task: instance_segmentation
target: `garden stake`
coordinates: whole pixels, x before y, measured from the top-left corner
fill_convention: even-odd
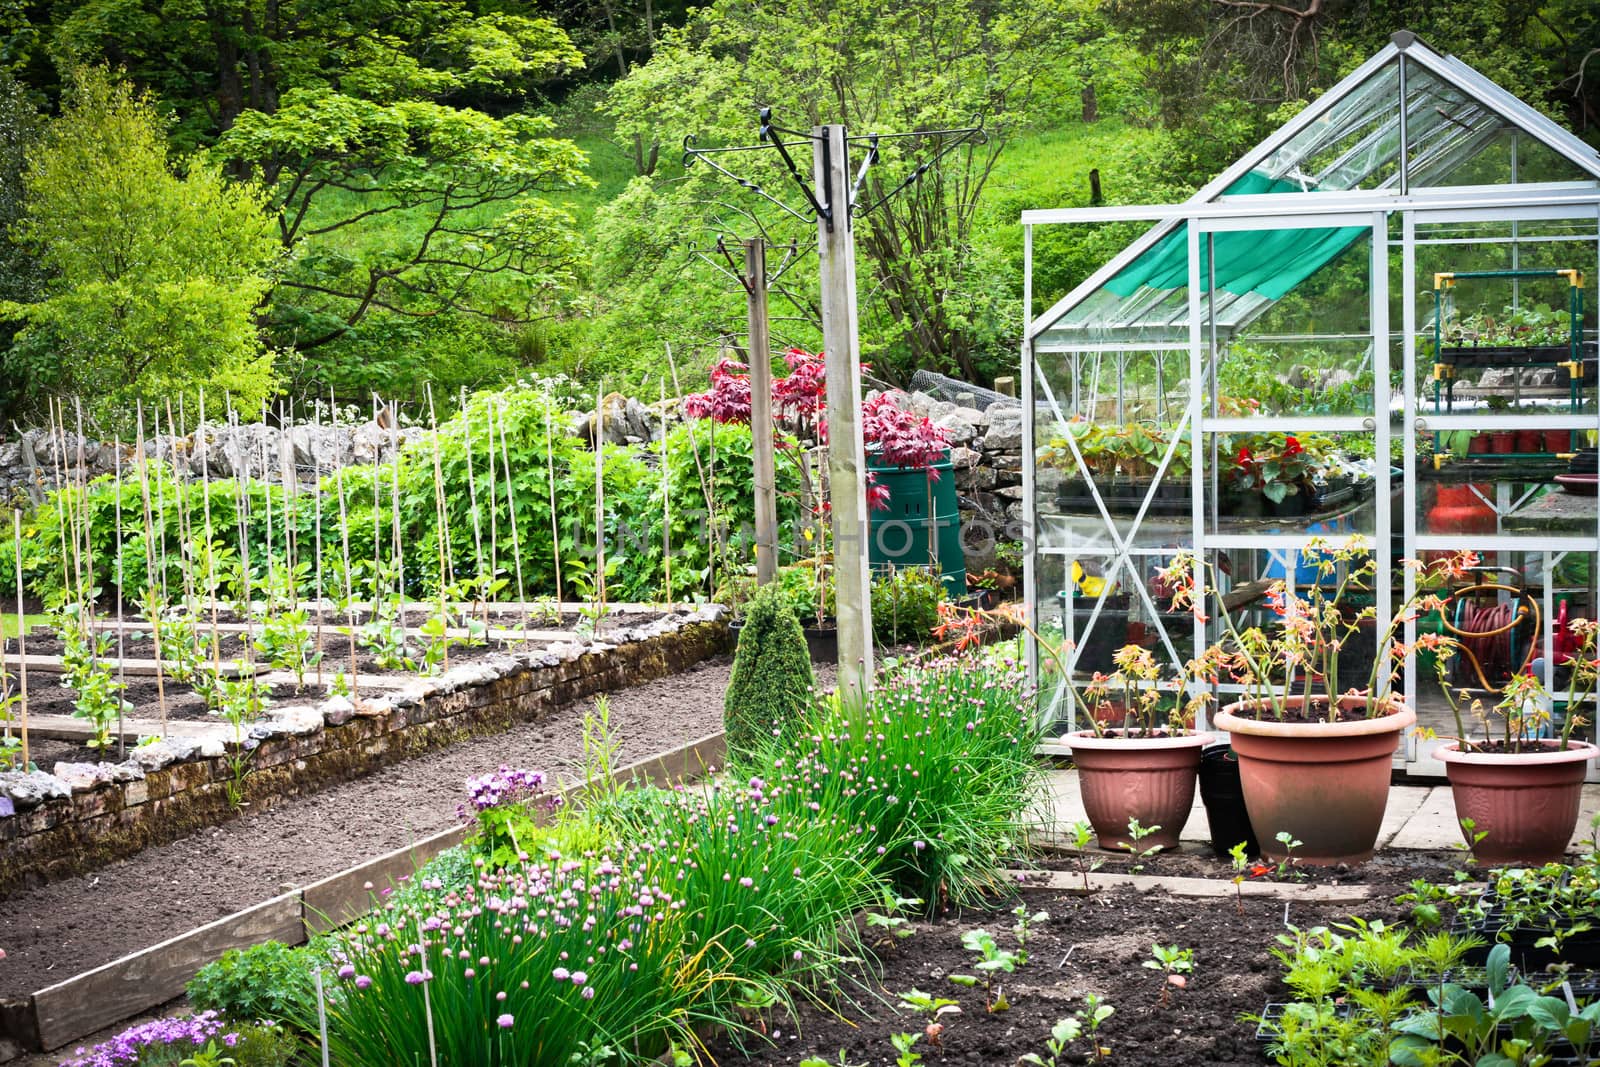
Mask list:
[[[285,546],[285,570],[291,610],[298,610],[299,586],[295,567],[297,555],[296,532],[298,520],[297,481],[294,475],[293,448],[288,428],[292,424],[293,411],[291,402],[286,416],[280,408],[280,431],[279,438],[280,472],[284,490],[283,519]]]
[[[194,600],[192,562],[185,548],[192,539],[192,530],[187,527],[186,521],[189,511],[183,469],[187,464],[179,464],[177,454],[178,431],[174,424],[170,398],[166,400],[169,433],[172,437],[172,451],[171,466],[173,474],[177,509],[180,568],[186,607],[192,607]]]
[[[448,572],[447,533],[447,524],[440,453],[439,430],[431,387],[430,383],[426,387],[432,445],[435,488],[436,527],[439,555],[439,608],[441,625],[448,626],[447,597],[451,577]],[[440,635],[443,642],[443,668],[449,670],[449,641],[443,639],[448,635]]]
[[[64,432],[57,434],[56,401],[52,399],[48,404],[49,432],[52,444],[52,465],[54,469],[56,487],[60,492],[58,497],[62,502],[66,522],[58,526],[58,541],[60,549],[64,588],[73,588],[81,602],[83,591],[81,577],[77,583],[73,583],[72,562],[77,556],[76,527],[72,520],[73,508],[73,494],[67,491],[62,455],[65,449]],[[66,542],[68,527],[73,529],[73,550],[69,553]]]
[[[253,632],[254,610],[248,536],[249,512],[249,453],[242,446],[239,450],[240,462],[236,475],[235,514],[239,540],[240,575],[242,583],[241,600],[245,633],[243,655],[246,666],[253,665]],[[234,438],[237,442],[239,425],[237,413],[229,403],[228,417]]]
[[[505,410],[502,408],[499,413],[500,434],[503,468],[506,474],[508,503],[517,580],[518,599],[523,621],[524,644],[529,640],[529,615],[524,585],[523,570],[517,519],[516,503],[514,493],[514,479],[510,472],[509,454],[507,442]]]
[[[712,523],[711,538],[714,546],[718,534],[714,523],[715,511],[711,490],[708,484],[706,471],[701,459],[695,427],[695,420],[686,418],[685,422],[687,426],[700,484],[707,507],[708,522]],[[681,402],[683,392],[671,346],[668,342],[665,347],[674,388]],[[715,576],[717,551],[712,551],[708,568],[708,580],[711,588],[716,589]]]
[[[428,974],[425,931],[423,929],[422,921],[419,916],[417,921],[419,934],[418,950],[421,956],[421,970],[424,977],[422,985],[431,1067],[438,1067],[437,1053],[427,978]]]
[[[494,431],[494,413],[495,405],[492,401],[485,404],[485,415],[488,449],[487,493],[490,534],[489,543],[491,575],[498,575],[497,493],[496,488],[496,453]],[[485,608],[485,623],[488,618],[488,608],[486,603]]]
[[[196,432],[200,439],[202,470],[202,496],[205,531],[208,588],[212,629],[212,646],[214,675],[220,675],[220,637],[218,595],[220,590],[214,551],[214,533],[210,498],[211,470],[209,463],[209,438],[205,429],[205,394],[203,388],[199,394],[199,425]]]
[[[118,675],[119,691],[126,692],[124,629],[124,586],[125,578],[122,503],[122,471],[120,441],[114,441],[114,514],[116,550],[117,554],[115,567]],[[126,758],[126,740],[123,730],[122,704],[118,701],[118,742],[119,760]]]
[[[380,490],[380,464],[374,448],[374,459],[372,465],[373,554],[373,581],[368,615],[377,616],[380,596],[378,585],[381,580],[382,570],[380,556],[381,523]],[[375,429],[380,428],[378,417],[378,398],[376,392],[372,396],[372,422]]]
[[[597,400],[595,430],[593,442],[595,459],[595,490],[596,552],[595,580],[592,590],[595,597],[590,609],[597,612],[593,621],[597,637],[603,626],[606,596],[605,583],[605,525],[603,455],[604,435],[604,380],[602,376],[597,389]]]
[[[322,541],[323,525],[323,487],[321,482],[320,459],[316,451],[314,442],[320,437],[321,421],[321,406],[314,400],[312,404],[314,433],[312,446],[308,448],[313,462],[314,540],[314,560],[316,611],[315,637],[316,665],[316,684],[319,690],[323,688],[323,666],[324,652],[323,625],[327,610],[323,572],[323,545]]]
[[[664,602],[671,605],[673,598],[673,589],[671,581],[671,522],[670,477],[667,447],[667,436],[668,432],[666,383],[664,377],[660,385],[661,399],[661,433],[659,455],[663,510],[663,559],[665,594]]]
[[[161,533],[158,555],[157,578],[160,594],[160,602],[164,607],[170,600],[168,586],[168,562],[166,550],[165,521],[166,516],[164,482],[158,471],[155,481],[155,509],[152,515],[151,536],[155,529],[155,520],[159,517]],[[154,406],[152,412],[152,430],[151,445],[159,458],[160,421],[160,407]],[[146,552],[157,551],[156,547],[147,541]],[[156,627],[155,621],[151,619],[153,631]],[[146,465],[150,461],[147,454]]]
[[[349,536],[349,530],[344,483],[346,469],[340,465],[335,472],[338,495],[345,595],[349,640],[348,644],[351,672],[349,683],[351,703],[355,704],[358,699],[357,672],[357,630],[355,620],[355,606]],[[332,407],[332,417],[336,428],[338,416],[337,409]]]
[[[91,589],[95,584],[95,572],[92,547],[92,515],[88,508],[88,476],[85,453],[85,440],[81,399],[75,395],[74,399],[77,430],[78,470],[79,487],[82,495],[84,524],[83,533],[83,558],[89,577],[89,585]]]
[[[318,1016],[321,1045],[321,1053],[322,1067],[330,1067],[330,1057],[325,997],[321,966],[314,969],[314,978],[317,997]]]
[[[461,387],[459,398],[463,430],[464,452],[469,492],[469,513],[472,521],[474,550],[474,575],[478,582],[476,592],[481,593],[479,600],[486,629],[488,622],[488,589],[492,581],[484,582],[481,518],[478,511],[472,450],[470,408],[465,387]]]
[[[19,642],[20,732],[22,765],[25,770],[30,761],[28,723],[28,675],[25,639],[27,630],[24,611],[24,594],[22,557],[21,510],[13,510],[14,554],[16,565],[17,612],[19,624],[18,644]]]
[[[265,531],[266,593],[263,603],[264,617],[269,620],[276,614],[273,599],[276,595],[274,537],[272,495],[272,474],[266,442],[262,441],[262,463],[260,477],[263,489]],[[266,431],[268,414],[264,398],[259,413],[262,429]]]
[[[151,497],[149,485],[148,457],[145,443],[142,404],[141,399],[136,405],[138,445],[136,455],[139,464],[142,506],[144,525],[147,589],[153,591],[157,589],[157,584],[151,572],[153,564],[151,548],[153,537],[153,520],[151,512]],[[167,708],[165,700],[160,627],[152,622],[152,634],[155,663],[157,693],[162,739],[167,738]]]
[[[544,413],[547,472],[555,580],[555,597],[558,617],[563,591],[558,509],[556,499],[556,485],[553,454],[552,410],[553,398],[550,383],[545,381],[545,409]]]
[[[391,401],[387,406],[391,445],[391,496],[392,542],[396,579],[395,591],[398,607],[398,624],[403,631],[406,626],[407,609],[404,562],[400,520],[400,483],[399,479],[400,447],[398,432],[399,406],[398,401]]]

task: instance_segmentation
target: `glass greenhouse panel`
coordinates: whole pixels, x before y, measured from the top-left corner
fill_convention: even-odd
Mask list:
[[[1381,477],[1374,458],[1374,434],[1364,431],[1334,432],[1255,429],[1208,433],[1209,467],[1215,475],[1207,481],[1210,494],[1206,510],[1208,536],[1302,536],[1340,539],[1359,534],[1370,539],[1376,537],[1376,505]]]

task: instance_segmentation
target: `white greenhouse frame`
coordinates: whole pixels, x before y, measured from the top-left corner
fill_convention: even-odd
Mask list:
[[[1592,324],[1595,282],[1600,276],[1600,153],[1459,61],[1433,51],[1410,33],[1399,33],[1386,47],[1183,204],[1023,211],[1025,272],[1024,309],[1033,309],[1036,227],[1146,221],[1156,224],[1047,310],[1028,319],[1022,351],[1024,429],[1025,591],[1028,618],[1042,625],[1059,599],[1063,636],[1072,638],[1078,615],[1093,629],[1114,581],[1067,611],[1075,565],[1093,559],[1103,576],[1130,574],[1181,547],[1203,557],[1217,549],[1298,550],[1318,535],[1308,532],[1225,532],[1207,507],[1217,485],[1207,435],[1231,431],[1370,433],[1375,457],[1388,457],[1395,432],[1404,439],[1403,465],[1374,461],[1371,529],[1379,568],[1375,593],[1379,632],[1387,625],[1396,591],[1412,594],[1413,574],[1392,568],[1388,545],[1403,542],[1405,557],[1464,546],[1464,534],[1431,534],[1420,517],[1416,430],[1564,429],[1600,432],[1600,407],[1593,384],[1580,385],[1584,404],[1566,412],[1527,414],[1435,414],[1419,379],[1418,330],[1425,329],[1434,281],[1430,267],[1419,276],[1419,246],[1507,244],[1513,265],[1527,241],[1556,240],[1583,248],[1582,271]],[[1228,416],[1207,411],[1206,378],[1215,373],[1222,335],[1244,330],[1282,297],[1220,292],[1216,284],[1217,235],[1241,231],[1330,230],[1337,227],[1361,228],[1348,244],[1370,240],[1368,328],[1337,337],[1369,345],[1362,365],[1373,373],[1373,413]],[[1091,404],[1103,398],[1098,369],[1106,358],[1118,369],[1117,416],[1122,417],[1121,376],[1128,360],[1166,352],[1180,368],[1187,349],[1187,406],[1166,408],[1176,426],[1146,497],[1131,520],[1114,518],[1090,476],[1088,514],[1052,517],[1042,505],[1038,451],[1048,441],[1066,448],[1081,475],[1090,470],[1071,435],[1061,433],[1070,412],[1080,411],[1086,356],[1096,360]],[[1552,619],[1551,570],[1568,551],[1591,554],[1590,591],[1600,562],[1600,500],[1590,526],[1585,513],[1569,531],[1468,534],[1468,548],[1519,552],[1543,563],[1543,619]],[[1171,235],[1187,237],[1188,285],[1112,299],[1108,284]],[[1154,545],[1141,538],[1163,479],[1185,431],[1193,436],[1189,515],[1168,520]],[[1509,182],[1459,185],[1437,181],[1509,141]],[[1366,188],[1328,189],[1300,169],[1315,151],[1341,152],[1323,172],[1341,175],[1355,167]],[[1412,773],[1443,774],[1429,743],[1410,736],[1397,759]],[[1517,182],[1519,151],[1554,161],[1569,180]],[[1438,106],[1413,104],[1407,87],[1424,81],[1460,105],[1455,119]],[[1441,224],[1509,226],[1510,236],[1429,238]],[[1253,172],[1301,186],[1299,191],[1227,193]],[[1071,701],[1063,701],[1059,680],[1045,695],[1044,714],[1073,724]],[[1574,227],[1553,238],[1521,237],[1519,227],[1558,222]],[[1392,88],[1388,121],[1372,122],[1375,84]],[[1159,608],[1141,580],[1134,580],[1135,606],[1154,616]],[[1156,646],[1176,665],[1184,660],[1164,629]],[[1041,677],[1040,649],[1030,634],[1027,659],[1032,677]],[[1408,668],[1406,697],[1414,700],[1418,671]],[[1391,370],[1402,371],[1399,395],[1390,394]],[[1548,625],[1543,660],[1553,677]],[[1196,620],[1193,639],[1203,642],[1207,627]],[[1359,111],[1362,121],[1339,128],[1337,123]],[[1068,373],[1072,395],[1056,395]],[[1045,751],[1066,751],[1058,742],[1045,742]],[[1340,135],[1360,138],[1344,148]],[[1298,557],[1287,554],[1286,576]],[[1373,181],[1382,166],[1394,172]]]

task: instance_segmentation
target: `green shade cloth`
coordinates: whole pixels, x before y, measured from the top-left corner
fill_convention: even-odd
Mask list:
[[[1271,300],[1279,300],[1371,229],[1359,226],[1339,228],[1281,229],[1218,232],[1213,234],[1217,262],[1216,283],[1221,290],[1240,295],[1252,292]],[[1187,286],[1189,276],[1187,226],[1186,222],[1113,277],[1105,287],[1118,296],[1128,298],[1143,287],[1170,291]],[[1227,189],[1228,194],[1253,194],[1303,191],[1298,184],[1251,171]],[[1208,273],[1202,261],[1201,275],[1204,280]]]

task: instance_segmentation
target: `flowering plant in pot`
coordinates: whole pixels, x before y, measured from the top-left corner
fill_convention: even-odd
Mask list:
[[[1299,862],[1327,865],[1360,863],[1371,856],[1387,802],[1391,760],[1401,733],[1415,722],[1415,715],[1391,690],[1409,649],[1397,637],[1405,623],[1438,606],[1437,593],[1419,591],[1397,611],[1385,631],[1375,632],[1376,609],[1370,603],[1350,611],[1350,604],[1371,590],[1377,560],[1359,535],[1338,546],[1314,538],[1303,552],[1317,573],[1302,595],[1279,580],[1267,586],[1266,603],[1277,624],[1269,628],[1241,625],[1220,595],[1212,597],[1201,578],[1213,569],[1191,555],[1180,555],[1160,576],[1174,594],[1174,607],[1215,602],[1221,615],[1223,639],[1202,656],[1217,678],[1242,685],[1243,697],[1214,716],[1211,725],[1228,733],[1239,761],[1246,806],[1268,859],[1288,859],[1286,841],[1298,841],[1293,857]],[[1358,685],[1341,686],[1341,650],[1358,638],[1376,649]],[[1469,552],[1430,564],[1430,568],[1460,579],[1478,560]],[[1439,633],[1419,636],[1417,646],[1441,644]]]
[[[1567,684],[1563,716],[1558,728],[1553,722],[1551,694],[1531,669],[1511,676],[1496,703],[1487,709],[1480,699],[1471,699],[1470,711],[1482,724],[1482,739],[1473,739],[1461,714],[1466,692],[1453,689],[1446,681],[1449,659],[1457,651],[1471,657],[1470,648],[1457,642],[1436,660],[1439,682],[1455,717],[1456,737],[1434,753],[1446,766],[1458,819],[1475,858],[1486,864],[1539,863],[1559,861],[1564,855],[1579,817],[1582,783],[1597,746],[1573,737],[1574,730],[1587,722],[1578,712],[1595,692],[1600,663],[1596,650],[1597,620],[1576,619],[1567,626],[1575,641],[1566,656]]]
[[[1193,729],[1196,714],[1210,697],[1206,692],[1178,700],[1178,681],[1160,685],[1161,671],[1151,650],[1128,644],[1113,654],[1114,674],[1095,673],[1087,685],[1066,687],[1090,729],[1078,730],[1064,739],[1077,767],[1082,801],[1102,847],[1113,849],[1175,849],[1192,805],[1202,749],[1214,739]],[[1135,823],[1151,831],[1134,844],[1129,827]],[[1049,650],[1065,677],[1070,677],[1055,650]]]

